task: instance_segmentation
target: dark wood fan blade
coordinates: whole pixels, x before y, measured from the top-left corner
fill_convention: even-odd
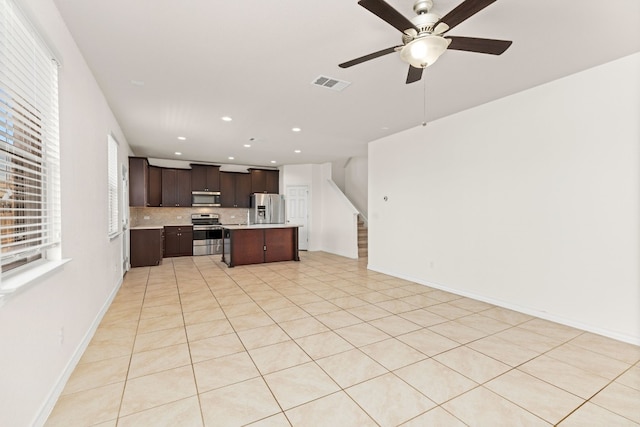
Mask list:
[[[382,56],[395,52],[397,47],[393,47],[384,49],[349,61],[339,64],[339,67],[343,68],[347,68]]]
[[[451,30],[453,28],[480,11],[496,1],[497,0],[465,0],[455,8],[439,20],[434,27],[439,23],[442,22],[448,25],[449,29],[447,31]]]
[[[406,84],[408,84],[413,83],[418,81],[422,78],[423,68],[417,68],[410,65],[407,77]]]
[[[496,55],[504,53],[511,45],[512,41],[479,38],[450,36],[445,38],[452,40],[447,49],[475,52]]]
[[[400,31],[403,32],[408,29],[414,28],[418,32],[420,31],[405,17],[383,0],[361,0],[357,3],[380,18]]]

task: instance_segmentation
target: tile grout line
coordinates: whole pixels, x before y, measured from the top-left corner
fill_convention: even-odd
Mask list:
[[[221,308],[226,320],[230,325],[235,335],[238,340],[242,345],[247,355],[250,359],[263,382],[271,394],[274,400],[280,409],[280,411],[285,417],[291,426],[291,423],[286,414],[280,403],[277,399],[271,388],[265,379],[250,353],[245,344],[240,337],[238,332],[231,322],[230,319],[224,309],[219,303],[218,299],[215,295],[214,291],[210,288],[209,283],[205,280],[207,286],[211,291],[212,294]],[[243,288],[238,284],[236,280],[225,271],[225,274],[247,295],[253,302],[257,304],[250,295],[249,296]],[[275,413],[261,419],[265,419],[278,414]],[[204,424],[204,416],[201,411],[203,418],[203,426]],[[255,420],[250,423],[256,422],[260,420]],[[198,389],[198,396],[200,396],[200,393]],[[227,387],[224,386],[220,388]],[[226,385],[228,386],[232,384]],[[193,367],[193,361],[192,364]],[[194,374],[195,377],[195,371]]]
[[[129,374],[134,353],[135,346],[138,335],[138,331],[140,326],[141,317],[147,290],[150,274],[151,276],[151,269],[147,266],[147,272],[143,295],[141,299],[140,306],[138,314],[137,324],[131,349],[129,357],[129,362],[126,373],[117,413],[116,420],[116,427],[120,422],[120,416],[125,395],[127,384],[129,380]]]
[[[288,337],[288,341],[293,342],[299,350],[311,360],[274,371],[273,373],[299,366],[312,362],[338,387],[337,391],[307,401],[286,410],[289,410],[300,407],[338,393],[342,392],[348,396],[351,402],[355,403],[357,407],[373,419],[365,409],[348,394],[347,389],[390,373],[397,379],[421,395],[433,402],[436,406],[413,417],[404,421],[406,422],[419,417],[437,407],[458,419],[456,415],[446,410],[443,405],[473,390],[481,388],[509,402],[524,411],[542,420],[543,418],[525,407],[486,387],[486,384],[515,370],[578,398],[583,401],[556,423],[561,423],[589,402],[596,396],[611,385],[618,382],[621,377],[638,366],[638,359],[633,363],[619,360],[629,366],[611,378],[606,377],[607,382],[587,398],[583,398],[571,391],[520,369],[523,366],[543,356],[548,357],[560,363],[565,363],[577,369],[586,370],[565,360],[549,355],[553,351],[563,346],[570,344],[577,347],[578,351],[583,351],[613,360],[618,360],[614,357],[593,350],[593,346],[581,345],[571,343],[588,333],[581,331],[578,335],[568,338],[555,336],[551,333],[539,333],[535,325],[532,329],[521,327],[540,318],[533,317],[519,323],[511,324],[505,329],[489,332],[478,329],[478,332],[485,335],[463,343],[444,334],[429,328],[445,323],[454,322],[468,328],[475,329],[458,321],[463,318],[475,315],[479,315],[497,321],[501,321],[493,317],[484,315],[485,312],[497,306],[474,311],[467,308],[455,306],[454,301],[462,301],[465,297],[455,298],[429,305],[418,305],[407,311],[392,312],[382,317],[366,320],[350,312],[358,307],[371,306],[387,311],[378,305],[379,302],[393,302],[414,305],[405,300],[413,296],[425,295],[433,291],[418,292],[402,296],[402,292],[398,292],[396,297],[374,303],[358,297],[360,295],[368,294],[382,290],[402,289],[403,291],[410,292],[415,288],[410,283],[402,285],[402,281],[389,288],[381,288],[373,283],[395,282],[394,277],[387,280],[372,279],[371,288],[362,283],[367,281],[366,274],[360,274],[363,270],[345,262],[332,264],[330,273],[323,272],[315,263],[321,265],[328,257],[322,257],[318,261],[312,260],[313,264],[309,263],[308,270],[297,268],[295,272],[289,271],[285,268],[258,270],[248,268],[236,275],[237,271],[230,272],[221,268],[213,259],[208,258],[205,266],[215,266],[219,272],[214,269],[205,273],[203,269],[205,264],[196,263],[193,258],[189,259],[189,268],[195,267],[199,276],[198,280],[202,279],[206,287],[220,309],[236,338],[241,344],[244,351],[248,356],[262,381],[266,385],[284,417],[288,423],[292,423],[265,378],[267,374],[262,374],[245,343],[240,336],[241,332],[232,324],[231,319],[238,316],[230,316],[220,303],[217,293],[223,293],[229,288],[226,283],[221,282],[217,289],[212,274],[219,274],[224,275],[224,282],[228,281],[233,284],[233,289],[238,289],[242,293],[226,295],[225,306],[229,308],[243,304],[243,301],[237,304],[229,303],[234,301],[234,297],[242,295],[248,298],[250,302],[259,308],[261,314],[265,315]],[[318,364],[319,360],[354,350],[358,350],[378,364],[381,364],[360,349],[370,343],[359,347],[341,335],[337,331],[341,329],[364,324],[370,326],[383,333],[388,334],[389,338],[404,344],[423,355],[424,359],[390,370],[383,365],[386,372],[344,388],[326,371]],[[420,363],[427,360],[432,360],[441,364],[434,357],[462,347],[508,366],[508,370],[479,383],[456,369],[446,366],[458,374],[472,381],[477,385],[440,403],[436,403],[423,392],[400,377],[396,372],[400,369]],[[353,348],[326,356],[315,358],[302,347],[298,340],[320,334],[325,332],[320,332],[308,334],[306,332],[298,338],[293,338],[298,332],[289,332],[280,325],[284,323],[304,319],[313,319],[325,327],[327,331],[335,334],[350,344]],[[188,283],[180,284],[185,280],[189,282],[192,278],[182,275],[186,270],[182,271],[187,263],[178,265],[170,259],[175,289],[177,290],[181,313],[183,331],[187,340],[186,342],[190,360],[192,376],[196,387],[196,393],[198,397],[200,417],[201,421],[205,422],[195,369],[195,365],[191,349],[189,337],[187,331],[187,320],[183,298],[189,293],[196,292],[198,288]],[[468,346],[489,337],[497,337],[511,345],[531,351],[536,355],[514,365],[505,362],[496,357]],[[315,302],[304,302],[306,294],[313,295],[321,299],[317,303],[328,303],[337,307],[336,312],[349,313],[360,321],[354,324],[333,328],[316,317],[326,313],[312,314],[304,306]],[[137,322],[132,344],[129,353],[129,360],[121,394],[117,413],[116,424],[120,423],[125,394],[132,366],[135,346],[140,338],[139,334],[145,305],[150,295],[150,281],[154,278],[151,269],[147,267],[140,306],[133,311],[137,310]],[[419,331],[426,331],[456,342],[456,346],[430,356],[426,353],[399,339],[404,336]],[[470,313],[459,317],[449,318],[441,322],[428,326],[424,326],[402,316],[402,314],[417,310],[424,310],[435,315],[440,315],[436,312],[431,312],[428,308],[434,306],[444,306],[445,303],[463,310],[469,311]],[[557,339],[558,343],[542,351],[523,346],[518,342],[500,337],[499,334],[511,330],[517,330],[517,328],[523,329],[527,333],[531,333],[552,341]],[[278,322],[271,313],[281,309],[277,308],[266,310],[262,305],[271,300],[286,300],[290,306],[303,311],[307,316],[297,319],[289,319]],[[389,333],[372,323],[393,316],[397,317],[415,325],[418,329],[397,334],[396,331]],[[364,289],[352,288],[353,292],[344,291],[349,295],[336,297],[332,296],[326,297],[319,294],[334,295],[331,290],[341,290],[340,286],[345,287],[358,286]],[[269,287],[268,291],[275,291],[280,296],[264,299],[256,299],[255,295],[260,292],[268,290],[262,287]],[[366,304],[351,307],[348,298],[357,298]],[[600,408],[618,416],[628,419],[628,417],[592,402]],[[279,282],[282,277],[286,281],[282,286],[272,285],[273,281]],[[240,380],[234,383],[212,389],[213,390],[222,388],[242,382],[247,380]],[[253,423],[277,415],[273,414],[250,422]],[[153,408],[147,408],[127,415],[131,415],[146,411]],[[260,273],[268,273],[268,278],[264,279],[260,277]],[[299,288],[306,292],[292,293],[296,291],[292,288]],[[260,325],[245,330],[249,331],[260,328]],[[167,402],[160,405],[152,406],[156,408],[173,402]],[[336,301],[344,298],[340,305],[336,305]],[[345,266],[344,270],[339,270],[337,266]],[[218,356],[205,360],[211,360],[224,356]],[[587,370],[595,375],[600,376],[600,374]],[[257,348],[267,347],[275,344],[258,347]],[[292,282],[293,286],[285,286]],[[254,278],[259,282],[253,283]],[[302,284],[297,282],[302,280]],[[345,281],[353,285],[348,285]],[[446,294],[441,296],[446,298]],[[377,420],[372,420],[377,424]]]
[[[199,412],[201,421],[203,426],[205,425],[205,421],[204,416],[202,409],[202,404],[198,387],[198,383],[195,371],[192,353],[191,348],[189,344],[189,339],[187,331],[187,326],[185,317],[184,312],[184,306],[182,302],[182,294],[180,291],[180,286],[178,280],[177,274],[175,268],[175,263],[172,262],[173,269],[176,280],[176,284],[181,311],[182,318],[184,331],[187,342],[187,349],[189,353],[190,365],[194,383],[196,393],[196,397],[198,401]],[[196,266],[197,271],[201,274],[200,270]]]

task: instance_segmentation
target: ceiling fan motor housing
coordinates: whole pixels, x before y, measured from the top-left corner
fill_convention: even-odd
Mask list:
[[[432,32],[434,25],[440,20],[440,16],[432,13],[422,13],[414,17],[410,20],[414,25],[414,26],[420,30],[420,33],[425,32]]]
[[[427,13],[433,6],[433,1],[431,0],[416,0],[413,7],[414,12],[417,14]]]

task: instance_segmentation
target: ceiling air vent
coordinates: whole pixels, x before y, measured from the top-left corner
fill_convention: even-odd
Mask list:
[[[330,89],[336,91],[342,91],[352,83],[340,80],[325,76],[319,76],[311,83],[314,85],[319,86]]]

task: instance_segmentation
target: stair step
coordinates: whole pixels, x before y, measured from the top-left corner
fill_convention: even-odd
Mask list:
[[[359,216],[357,223],[357,233],[358,255],[359,258],[364,258],[368,257],[368,230],[363,220]]]

